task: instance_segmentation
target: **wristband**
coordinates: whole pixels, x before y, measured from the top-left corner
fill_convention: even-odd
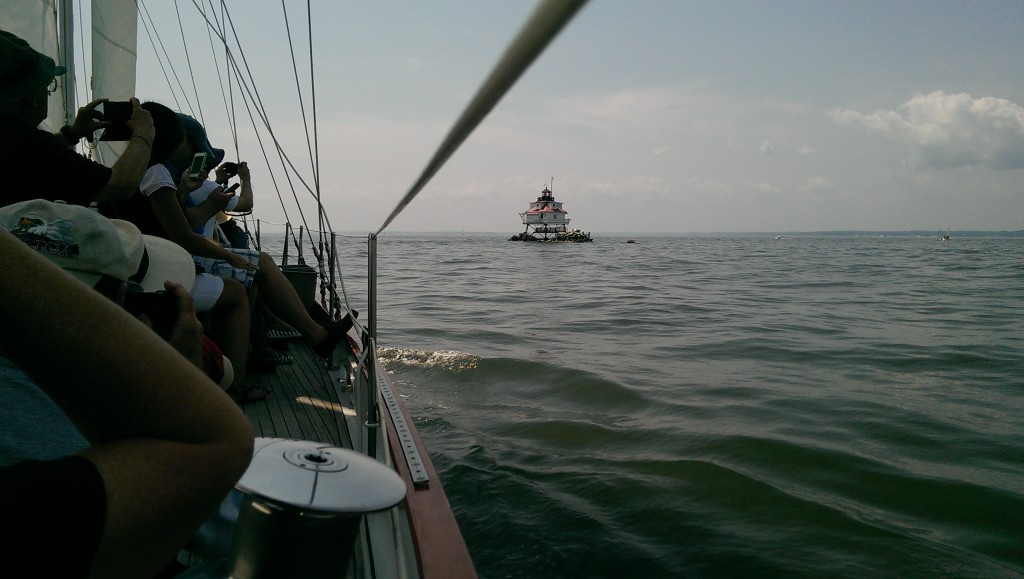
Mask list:
[[[148,147],[151,151],[153,147],[153,146],[152,142],[150,140],[143,136],[139,134],[132,134],[131,138],[138,138],[142,140]]]
[[[73,145],[78,143],[81,139],[81,137],[75,137],[72,133],[70,125],[64,125],[59,131],[61,135],[65,138]]]

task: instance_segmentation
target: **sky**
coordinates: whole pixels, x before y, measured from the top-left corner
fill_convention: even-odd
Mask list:
[[[1024,1],[660,1],[592,0],[555,40],[391,227],[389,231],[521,232],[520,213],[549,184],[576,227],[591,232],[770,232],[846,230],[1024,230]],[[312,28],[321,196],[336,231],[375,231],[413,183],[535,5],[525,0],[340,1],[312,0]],[[203,109],[174,100],[144,28],[140,27],[137,95],[201,115],[216,146],[236,152],[207,34],[192,2],[177,1],[190,51],[185,59],[174,3],[150,0],[144,4],[185,86],[195,76]],[[280,1],[227,2],[242,49],[278,137],[305,175],[312,175]],[[269,168],[251,131],[238,130],[238,155],[253,166],[258,215],[271,221],[296,220],[295,210],[279,202]],[[303,85],[306,117],[311,116],[305,2],[286,2]],[[287,202],[293,196],[279,167],[272,171]],[[237,127],[252,126],[248,116],[239,108]]]

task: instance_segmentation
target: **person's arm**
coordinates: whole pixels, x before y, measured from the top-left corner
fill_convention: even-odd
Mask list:
[[[189,226],[194,229],[206,223],[214,216],[225,209],[230,201],[235,196],[234,192],[230,193],[226,193],[222,187],[218,186],[209,195],[204,201],[196,205],[189,207],[183,207]]]
[[[109,100],[105,98],[95,99],[79,109],[71,126],[63,127],[55,136],[68,147],[72,147],[78,144],[82,138],[87,137],[99,129],[111,127],[112,123],[108,121],[100,120],[101,115],[94,109],[99,105]]]
[[[139,100],[133,97],[130,101],[133,107],[133,112],[126,124],[133,134],[128,143],[127,148],[111,168],[111,177],[96,197],[95,201],[105,201],[129,198],[135,193],[148,167],[155,134],[151,113],[140,106]]]
[[[251,183],[251,177],[247,162],[240,162],[238,166],[238,174],[241,185],[240,187],[239,200],[233,211],[242,213],[252,211],[253,207],[253,191]]]
[[[107,516],[90,576],[154,576],[175,554],[243,474],[252,453],[252,430],[245,416],[224,392],[149,329],[124,310],[50,263],[6,231],[0,231],[0,263],[18,263],[18,275],[0,284],[0,316],[6,325],[0,343],[6,355],[25,371],[60,406],[93,445],[79,454],[97,465],[108,496]]]
[[[224,260],[233,266],[248,269],[256,269],[245,258],[216,244],[210,243],[207,239],[193,231],[190,227],[184,212],[178,203],[175,188],[165,187],[155,191],[149,195],[150,204],[157,219],[170,240],[181,246],[192,255]]]

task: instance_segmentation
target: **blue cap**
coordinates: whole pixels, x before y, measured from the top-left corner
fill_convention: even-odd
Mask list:
[[[225,156],[225,150],[213,148],[208,139],[205,128],[196,119],[189,115],[182,113],[177,113],[188,141],[201,152],[205,152],[208,156],[206,169],[208,170],[220,164],[223,160]]]

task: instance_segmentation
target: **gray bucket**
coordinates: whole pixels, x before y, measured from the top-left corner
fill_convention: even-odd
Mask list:
[[[306,265],[283,265],[279,268],[295,289],[303,304],[308,310],[313,308],[316,303],[317,276],[316,271],[313,267]]]

